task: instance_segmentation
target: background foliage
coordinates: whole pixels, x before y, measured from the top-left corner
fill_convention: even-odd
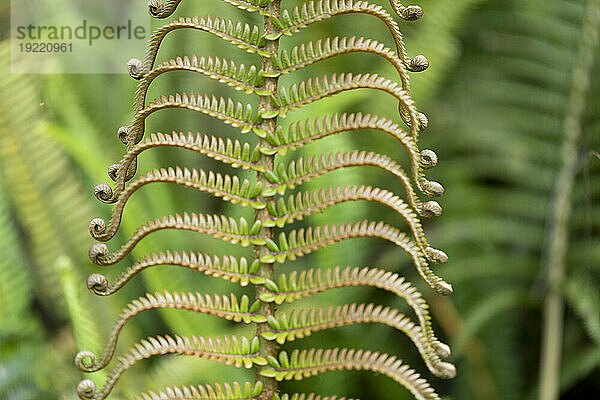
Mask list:
[[[412,75],[412,95],[431,123],[422,140],[422,147],[435,149],[441,161],[429,176],[445,185],[444,215],[427,224],[430,241],[448,253],[450,261],[440,272],[456,289],[451,299],[442,298],[419,286],[430,302],[439,335],[450,343],[460,375],[450,383],[427,377],[450,400],[534,399],[537,392],[542,307],[548,283],[547,257],[556,180],[562,163],[561,150],[574,80],[589,79],[590,86],[583,100],[582,135],[577,145],[577,169],[570,200],[573,209],[568,224],[566,276],[559,287],[566,303],[564,357],[560,386],[563,399],[595,398],[600,396],[600,206],[600,52],[588,76],[578,76],[575,71],[587,0],[419,0],[426,14],[417,24],[402,23],[410,54],[425,54],[432,64],[426,72]],[[148,271],[112,298],[97,299],[85,289],[85,278],[94,271],[86,255],[91,241],[86,228],[91,217],[108,217],[109,208],[96,201],[91,193],[94,184],[108,179],[105,167],[119,159],[124,148],[116,136],[117,128],[130,119],[136,82],[126,75],[11,75],[7,45],[9,0],[0,1],[2,40],[0,55],[0,399],[71,399],[80,376],[71,362],[78,349],[101,350],[113,320],[126,303],[144,293],[159,290],[226,292],[229,284],[191,272],[160,268]],[[243,372],[188,358],[159,357],[132,368],[123,377],[111,398],[130,398],[149,388],[239,379]],[[146,219],[183,209],[218,213],[222,203],[182,189],[158,185],[138,193],[130,200],[122,231],[129,234]],[[412,267],[397,249],[366,238],[304,258],[298,267],[345,265],[389,266],[417,284]],[[135,317],[125,328],[120,343],[124,346],[141,337],[172,332],[209,336],[225,329],[240,329],[218,319],[163,309]],[[304,382],[306,391],[343,393],[366,399],[408,398],[408,394],[383,377],[350,372],[330,374]],[[362,347],[366,331],[373,349],[397,354],[419,369],[425,369],[405,339],[383,326],[341,328],[318,336],[322,348],[341,343]],[[203,54],[253,59],[199,33],[175,33],[158,58],[193,54],[201,41]],[[395,106],[383,95],[359,90],[320,102],[321,112],[368,110],[394,116]],[[224,253],[226,244],[191,234],[160,233],[146,239],[133,251],[136,258],[148,248],[205,248],[216,254]],[[151,131],[191,130],[211,134],[223,126],[186,112],[172,111],[150,119]],[[235,94],[204,78],[174,73],[153,86],[151,94],[198,90],[231,96]],[[361,148],[395,155],[389,138],[368,134],[331,137],[318,145],[325,151]],[[366,35],[390,42],[383,28],[356,25],[352,16],[344,16],[334,22],[316,24],[317,36]],[[370,184],[391,190],[385,175],[366,168],[320,178],[318,184]],[[189,154],[162,150],[141,156],[142,170],[175,164],[176,157],[188,157],[179,163],[204,168],[209,161]],[[354,72],[379,72],[392,78],[391,68],[367,56],[348,55],[327,63],[333,73],[336,61]],[[355,288],[352,295],[342,291],[329,296],[337,304],[363,301],[389,304],[385,293]],[[351,220],[384,217],[385,209],[353,203],[335,210]],[[211,14],[210,6],[184,1],[176,15]],[[218,5],[231,18],[247,19],[245,12]],[[113,278],[124,263],[104,271]],[[102,372],[91,376],[101,384]],[[299,112],[311,116],[311,106]],[[309,348],[316,339],[303,339]]]

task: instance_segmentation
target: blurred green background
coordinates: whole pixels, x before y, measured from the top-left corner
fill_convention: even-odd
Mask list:
[[[278,271],[339,265],[376,266],[400,272],[418,287],[430,303],[437,334],[451,345],[459,376],[450,382],[432,378],[408,340],[386,326],[365,325],[340,328],[294,342],[287,348],[353,346],[396,354],[422,373],[446,399],[475,400],[537,399],[543,308],[548,286],[548,255],[556,245],[566,248],[566,274],[557,287],[565,304],[563,360],[559,384],[562,399],[600,399],[600,137],[600,52],[594,51],[590,70],[578,68],[582,45],[592,37],[582,26],[597,0],[420,0],[425,16],[415,23],[400,21],[410,55],[424,54],[432,65],[426,72],[411,74],[411,94],[430,122],[419,146],[436,150],[440,161],[426,176],[442,183],[447,191],[440,201],[445,213],[437,219],[424,221],[429,242],[448,253],[450,262],[436,271],[454,285],[454,295],[442,299],[421,283],[406,255],[393,245],[374,239],[353,240],[279,267]],[[109,218],[111,208],[96,201],[92,193],[95,183],[110,182],[105,169],[121,158],[124,148],[116,135],[117,128],[130,122],[136,82],[127,75],[23,75],[10,73],[8,46],[10,1],[0,1],[2,40],[0,51],[0,399],[73,399],[76,384],[85,377],[72,364],[78,350],[102,351],[112,323],[123,306],[144,293],[165,290],[211,293],[248,292],[228,283],[196,273],[164,267],[146,271],[115,296],[97,299],[85,288],[85,278],[96,271],[114,278],[137,258],[154,250],[189,249],[213,254],[249,254],[233,246],[194,233],[160,232],[143,239],[126,261],[100,271],[88,261],[87,252],[92,242],[86,226],[93,217]],[[139,363],[124,374],[110,398],[123,399],[166,386],[254,379],[244,371],[186,357],[160,356]],[[143,222],[165,214],[185,211],[245,215],[252,213],[184,188],[152,184],[136,193],[128,203],[119,234],[108,245],[114,249]],[[184,311],[163,310],[146,312],[129,321],[119,341],[118,354],[143,337],[159,334],[196,334],[206,336],[251,332],[250,328]],[[283,383],[282,389],[351,396],[366,399],[410,399],[407,392],[385,377],[355,372],[333,372],[296,384]],[[340,95],[290,114],[283,124],[321,113],[362,111],[395,117],[397,102],[385,94],[363,89]],[[576,168],[567,202],[572,211],[566,223],[567,235],[556,244],[553,240],[552,206],[560,195],[555,186],[563,164],[561,150],[573,116],[584,127],[576,143]],[[212,55],[257,64],[259,59],[200,32],[176,32],[167,37],[157,59],[163,61],[178,55]],[[373,17],[348,15],[322,22],[282,42],[282,46],[338,35],[367,35],[392,46],[390,34]],[[392,139],[371,131],[334,136],[301,150],[304,155],[358,149],[385,153],[402,162],[405,156]],[[188,131],[240,138],[234,129],[188,111],[170,110],[151,116],[146,132]],[[335,72],[373,72],[395,79],[394,70],[375,56],[354,54],[327,61],[283,78],[283,84]],[[148,96],[196,91],[232,97],[256,104],[256,100],[201,76],[180,72],[165,75],[154,83]],[[296,225],[384,219],[391,225],[404,226],[382,206],[356,202],[331,209]],[[229,168],[185,151],[156,149],[141,156],[140,171],[176,165],[232,172]],[[337,171],[310,184],[310,188],[341,184],[368,184],[401,193],[399,184],[382,172],[367,167]],[[308,300],[304,304],[340,304],[352,302],[373,302],[405,308],[401,301],[381,291],[353,287]],[[260,24],[259,18],[218,1],[184,1],[175,16],[216,15]],[[589,83],[587,91],[578,97],[574,82]],[[90,375],[101,386],[106,372]],[[144,48],[130,56],[142,58]],[[298,2],[285,0],[284,7]]]

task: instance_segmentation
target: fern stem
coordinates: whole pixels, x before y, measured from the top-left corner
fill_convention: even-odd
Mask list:
[[[271,356],[276,358],[278,351],[277,342],[265,340],[261,334],[270,327],[265,323],[258,323],[255,335],[261,340],[261,355],[265,357]],[[263,389],[257,400],[271,400],[274,394],[278,392],[278,384],[276,379],[262,376],[260,372],[264,367],[258,366],[257,381],[263,382]],[[267,14],[264,18],[264,34],[268,35],[276,30],[269,15],[275,18],[279,18],[281,0],[274,0],[267,5]],[[274,274],[274,265],[262,263],[258,274],[272,281]],[[277,95],[278,77],[264,79],[264,88],[273,95]],[[263,155],[260,161],[261,166],[270,171],[274,170],[275,155]],[[262,302],[260,312],[264,316],[274,316],[276,309],[275,303]],[[270,133],[274,133],[277,126],[277,118],[271,118],[263,121],[261,128]],[[261,97],[258,113],[271,110],[270,94]],[[278,54],[279,48],[279,39],[266,41],[266,50],[271,54]],[[272,58],[262,56],[262,68],[265,73],[273,72]],[[262,227],[258,237],[272,239],[274,235],[273,227]],[[256,211],[255,220],[265,221],[269,219],[269,214],[266,208]],[[254,246],[255,259],[259,260],[266,251],[265,246]],[[261,294],[268,292],[265,286],[256,284],[255,289],[256,298],[260,298]],[[266,188],[269,183],[265,176],[262,172],[257,172],[258,179]],[[266,139],[261,138],[259,146],[271,146]],[[260,195],[259,200],[265,202],[273,200]]]
[[[560,394],[559,389],[563,336],[564,305],[560,290],[566,270],[566,256],[569,232],[568,225],[572,208],[571,195],[577,168],[579,139],[583,131],[582,121],[585,108],[585,100],[598,41],[598,32],[600,28],[600,0],[589,0],[577,56],[574,62],[573,79],[563,126],[563,139],[561,155],[562,165],[556,180],[549,223],[549,239],[544,258],[548,273],[548,292],[544,301],[543,312],[542,341],[539,400],[558,400]]]

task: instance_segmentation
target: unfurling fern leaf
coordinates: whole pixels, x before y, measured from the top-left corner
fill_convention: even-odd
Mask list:
[[[417,290],[394,271],[368,267],[341,267],[279,272],[275,266],[349,239],[371,237],[387,240],[404,250],[425,282],[439,294],[449,295],[453,288],[433,272],[429,265],[448,262],[446,254],[428,244],[420,219],[442,214],[438,202],[421,200],[421,196],[441,196],[445,189],[438,183],[427,179],[424,172],[438,162],[434,151],[419,149],[419,132],[427,127],[427,118],[418,111],[410,96],[409,73],[425,70],[429,64],[424,56],[408,57],[399,25],[384,7],[364,1],[342,0],[311,1],[282,10],[280,0],[223,0],[236,8],[264,16],[263,28],[219,18],[201,17],[181,18],[157,30],[150,39],[144,60],[133,59],[126,65],[131,76],[139,80],[133,121],[117,131],[127,150],[120,162],[108,168],[115,185],[100,184],[94,189],[97,199],[115,205],[109,222],[96,217],[90,224],[90,235],[102,242],[111,240],[117,233],[128,199],[145,186],[162,182],[190,188],[253,211],[253,218],[197,213],[203,210],[159,217],[140,227],[120,248],[97,242],[89,251],[91,261],[103,267],[123,261],[142,238],[162,230],[188,230],[254,250],[244,257],[204,254],[194,249],[184,251],[159,249],[138,260],[111,283],[104,275],[92,274],[87,281],[91,292],[104,296],[115,293],[137,274],[153,266],[179,266],[256,289],[252,300],[248,295],[164,292],[142,296],[126,307],[115,324],[103,354],[83,351],[76,356],[76,365],[87,373],[107,367],[115,354],[120,331],[131,318],[150,309],[177,309],[206,314],[257,327],[253,336],[236,335],[210,339],[201,336],[165,335],[144,339],[118,358],[101,390],[90,380],[81,381],[77,391],[81,399],[105,399],[121,375],[136,362],[160,354],[187,355],[257,370],[256,384],[208,384],[169,387],[141,395],[143,399],[248,399],[265,400],[337,398],[314,395],[280,393],[278,381],[305,378],[331,370],[367,370],[384,374],[407,388],[418,399],[440,399],[426,380],[395,356],[369,349],[279,349],[283,345],[328,328],[363,323],[380,323],[396,329],[410,338],[431,373],[442,378],[453,378],[457,370],[447,361],[451,350],[435,336],[426,303]],[[280,39],[303,30],[310,32],[312,24],[344,14],[375,17],[387,27],[394,41],[394,50],[370,38],[343,37],[327,38],[280,50]],[[407,172],[389,155],[359,150],[282,160],[285,154],[335,134],[372,130],[392,136],[407,155]],[[398,105],[398,120],[364,113],[317,115],[306,121],[294,121],[294,111],[331,96],[356,89],[374,89],[388,94]],[[181,56],[162,63],[156,61],[160,45],[168,43],[167,34],[175,30],[202,30],[262,59],[262,65],[248,65],[211,55]],[[288,312],[277,308],[283,303],[291,303],[317,293],[353,286],[379,287],[404,299],[416,316],[416,321],[391,306],[372,304],[340,304],[325,309],[295,308]],[[166,72],[192,71],[259,99],[259,105],[198,93],[165,95],[152,102],[146,101],[150,84]],[[214,136],[202,133],[145,134],[148,116],[168,108],[190,109],[225,123],[245,134],[244,139]],[[327,59],[359,52],[381,57],[398,72],[398,77],[388,78],[374,74],[356,74],[346,71],[285,86],[278,84],[280,77]],[[251,171],[252,176],[178,167],[157,169],[135,178],[141,152],[162,147],[186,149],[235,169]],[[378,187],[346,185],[293,192],[295,188],[335,170],[372,165],[399,179],[397,185],[407,197]],[[398,214],[394,221],[334,221],[326,225],[289,228],[295,223],[338,204],[362,200],[381,204]],[[150,14],[161,19],[173,14],[181,0],[149,0]],[[406,22],[421,18],[422,8],[389,0],[394,12]],[[405,229],[392,225],[400,221]]]

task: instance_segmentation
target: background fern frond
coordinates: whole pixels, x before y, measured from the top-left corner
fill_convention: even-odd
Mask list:
[[[9,41],[2,42],[0,99],[0,399],[71,399],[83,375],[73,369],[73,357],[82,349],[100,356],[112,323],[125,306],[146,293],[232,293],[254,299],[253,286],[261,288],[260,300],[280,306],[277,316],[297,310],[326,309],[350,304],[382,304],[410,317],[431,340],[439,357],[457,365],[457,379],[445,382],[433,378],[431,384],[449,398],[465,400],[537,399],[542,307],[548,291],[546,263],[540,255],[548,248],[549,216],[555,182],[561,167],[559,152],[574,82],[587,83],[576,162],[565,245],[567,273],[557,290],[565,304],[563,361],[558,385],[561,400],[599,398],[598,289],[599,157],[599,54],[592,51],[590,73],[579,73],[581,43],[594,43],[584,25],[596,0],[503,1],[499,0],[420,0],[418,7],[394,0],[320,2],[321,6],[370,8],[401,30],[404,44],[398,48],[385,21],[367,13],[323,10],[322,19],[281,37],[280,49],[264,48],[263,16],[273,15],[268,0],[140,0],[142,15],[145,8],[171,26],[158,32],[145,56],[141,47],[127,68],[137,81],[125,75],[67,74],[29,75],[11,73]],[[357,150],[389,157],[371,168],[348,168],[348,164],[290,186],[264,181],[261,195],[266,197],[262,230],[273,229],[278,247],[278,233],[340,221],[385,221],[414,237],[401,216],[392,216],[390,207],[370,201],[343,202],[322,211],[318,202],[307,208],[306,196],[336,188],[369,187],[396,194],[420,217],[444,215],[435,219],[419,218],[428,242],[447,252],[451,263],[434,269],[455,288],[451,301],[438,297],[422,282],[404,251],[383,241],[361,238],[341,242],[278,266],[276,275],[265,279],[250,250],[206,235],[161,230],[144,237],[123,260],[99,271],[89,266],[87,227],[93,217],[109,223],[112,208],[92,200],[91,192],[98,181],[96,196],[111,203],[147,172],[178,165],[255,182],[258,171],[279,178],[281,164],[290,178],[289,166],[322,154],[352,154]],[[177,110],[151,113],[139,144],[125,144],[135,113],[163,95],[199,92],[253,106],[252,124],[270,124],[273,119],[256,118],[264,83],[276,77],[286,89],[317,77],[343,73],[376,74],[399,84],[418,105],[418,124],[409,127],[397,114],[398,101],[374,90],[349,90],[294,110],[275,130],[240,136],[240,130],[202,113]],[[186,357],[162,356],[139,362],[122,375],[108,398],[179,398],[196,390],[201,398],[233,397],[225,385],[205,382],[255,382],[253,371]],[[115,249],[142,225],[160,216],[197,212],[245,219],[252,226],[254,210],[176,184],[147,185],[128,199],[121,225],[108,245]],[[384,376],[347,370],[296,382],[282,381],[275,397],[230,384],[234,397],[267,400],[411,399],[415,397]],[[252,326],[195,312],[159,307],[130,319],[121,331],[115,354],[127,353],[127,346],[149,335],[254,336]],[[290,356],[294,346],[307,348],[364,347],[365,338],[373,338],[372,350],[399,356],[427,378],[432,377],[409,338],[382,324],[361,324],[319,331],[281,347]],[[313,12],[300,2],[284,1],[290,20],[273,19],[277,31]],[[11,36],[9,1],[0,0],[0,32],[5,39]],[[67,0],[48,0],[49,6],[68,10],[67,18],[91,19]],[[426,182],[440,182],[447,190],[442,200],[426,198],[442,189]],[[100,371],[89,376],[100,388],[104,380]],[[259,58],[272,59],[271,71],[264,70]],[[67,293],[77,293],[69,309],[64,297]],[[278,158],[273,166],[264,163],[268,155]],[[87,287],[102,300],[85,293],[87,274]],[[426,73],[411,73],[426,66]]]

